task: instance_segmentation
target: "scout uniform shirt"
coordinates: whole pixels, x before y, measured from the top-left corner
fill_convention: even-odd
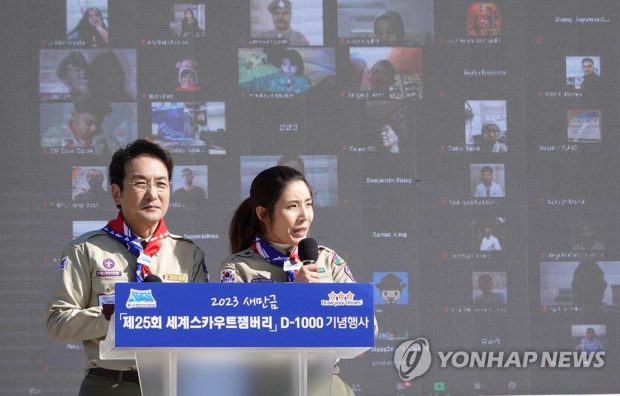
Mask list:
[[[59,269],[59,276],[48,306],[47,330],[52,338],[59,341],[83,341],[88,368],[99,367],[114,370],[128,370],[135,366],[135,361],[99,360],[99,342],[105,338],[110,323],[102,313],[102,304],[113,302],[114,287],[117,282],[134,282],[137,258],[122,243],[112,238],[104,230],[96,230],[85,234],[72,241],[64,250]],[[206,268],[204,261],[204,252],[191,241],[179,236],[171,234],[161,240],[162,244],[158,252],[153,255],[149,266],[153,274],[159,276],[163,282],[198,282],[207,281]]]
[[[287,278],[286,273],[283,268],[268,262],[251,248],[249,248],[227,257],[220,266],[220,282],[225,283],[249,283],[272,282],[286,282]],[[356,283],[347,264],[335,251],[323,246],[319,246],[319,254],[315,263],[318,265],[321,282],[326,283]]]

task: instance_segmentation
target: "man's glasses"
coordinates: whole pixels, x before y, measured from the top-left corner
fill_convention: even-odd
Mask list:
[[[154,186],[157,192],[164,192],[168,190],[169,186],[169,181],[157,181],[153,183],[147,183],[149,182],[138,180],[140,181],[133,181],[126,184],[131,185],[134,190],[138,192],[144,192],[148,189]]]

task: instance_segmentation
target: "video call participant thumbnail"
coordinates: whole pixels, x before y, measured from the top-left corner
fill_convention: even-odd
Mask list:
[[[51,126],[42,131],[41,142],[41,147],[50,148],[65,148],[72,149],[76,148],[93,149],[95,154],[112,153],[121,147],[115,136],[102,132],[101,125],[103,119],[111,113],[111,107],[109,103],[96,100],[92,98],[88,99],[76,102],[73,106],[69,119],[62,125]]]
[[[101,10],[96,7],[90,7],[85,10],[77,25],[67,34],[67,40],[78,40],[86,42],[86,46],[94,47],[107,46],[109,42],[109,33]]]
[[[206,202],[207,194],[205,190],[197,185],[194,181],[195,177],[194,172],[190,167],[184,167],[181,172],[182,185],[172,193],[171,201],[181,204],[184,207],[194,207],[203,206]]]
[[[605,351],[605,348],[601,340],[597,337],[596,330],[592,327],[588,327],[585,332],[584,336],[581,340],[579,344],[575,349],[582,352],[594,352]]]
[[[504,197],[504,193],[503,189],[501,185],[494,181],[494,169],[490,166],[483,166],[480,170],[480,177],[481,181],[476,185],[474,193],[474,197]]]
[[[96,203],[101,204],[109,200],[110,193],[104,188],[105,177],[102,171],[96,167],[89,168],[86,170],[76,167],[73,169],[74,177],[74,194],[76,189],[75,184],[81,184],[81,186],[85,185],[89,188],[85,189],[83,188],[79,190],[80,192],[74,195],[73,200],[79,203]],[[81,180],[75,180],[80,176],[82,176]]]
[[[66,85],[69,90],[69,94],[73,97],[78,98],[89,93],[90,91],[87,76],[88,64],[84,56],[81,52],[76,51],[70,53],[64,58],[60,62],[57,67],[57,77]]]
[[[204,252],[191,241],[170,233],[164,221],[170,197],[170,181],[173,169],[173,162],[169,153],[153,143],[143,140],[138,140],[115,152],[109,166],[109,175],[113,200],[119,209],[119,214],[102,229],[89,232],[70,242],[64,250],[52,294],[48,302],[47,329],[50,336],[57,341],[82,341],[86,355],[86,375],[81,385],[79,394],[84,396],[103,395],[141,395],[135,361],[101,360],[99,356],[99,343],[106,336],[113,309],[114,286],[118,282],[142,282],[150,275],[155,275],[165,282],[170,281],[194,282],[207,281]]]
[[[308,46],[309,42],[305,36],[301,33],[296,31],[291,28],[292,10],[292,5],[290,0],[273,0],[268,4],[267,8],[272,17],[273,25],[274,29],[266,31],[260,34],[259,38],[278,39],[286,39],[289,46]]]
[[[473,276],[475,284],[474,286],[479,290],[474,290],[473,303],[476,305],[491,305],[506,304],[506,300],[505,295],[506,291],[505,287],[500,291],[494,291],[494,278],[492,274],[499,280],[503,277],[505,280],[506,276],[505,272],[483,273],[478,273],[474,272]]]

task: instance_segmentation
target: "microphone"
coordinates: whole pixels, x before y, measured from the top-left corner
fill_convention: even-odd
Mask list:
[[[318,258],[318,245],[316,240],[312,238],[305,238],[299,242],[298,249],[298,255],[304,266],[305,265],[310,264],[314,264]]]
[[[149,282],[162,283],[162,279],[158,276],[154,274],[148,274],[143,280],[143,282]]]

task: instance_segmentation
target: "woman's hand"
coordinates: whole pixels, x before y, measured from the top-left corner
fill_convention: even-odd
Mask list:
[[[318,264],[308,264],[302,266],[295,277],[294,283],[320,283],[320,278],[318,270]]]
[[[109,42],[108,35],[108,30],[104,27],[103,22],[100,23],[94,26],[96,30],[103,40],[107,43]]]

